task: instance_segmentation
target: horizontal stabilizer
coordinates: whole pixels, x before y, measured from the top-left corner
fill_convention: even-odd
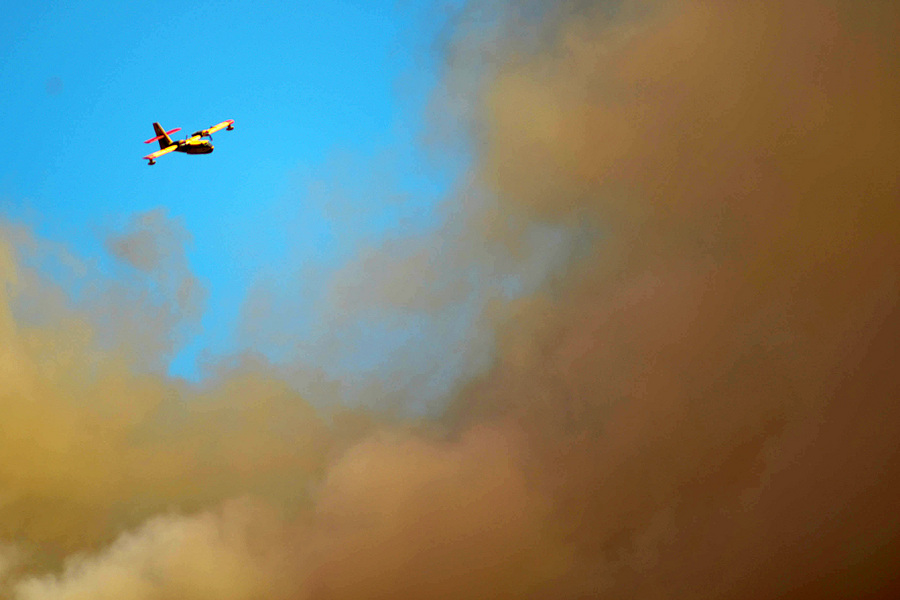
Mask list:
[[[176,128],[174,129],[173,129],[155,137],[145,141],[144,143],[147,144],[157,141],[164,137],[164,135],[168,135],[177,132],[181,130],[181,128]]]

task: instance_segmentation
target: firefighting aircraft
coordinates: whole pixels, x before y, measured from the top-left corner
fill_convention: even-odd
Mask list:
[[[153,123],[153,127],[157,136],[143,142],[148,144],[155,141],[159,141],[160,149],[142,158],[149,160],[149,165],[154,165],[156,158],[174,151],[183,152],[189,154],[207,154],[213,152],[214,147],[211,143],[212,134],[222,129],[233,130],[234,120],[227,120],[209,128],[195,132],[189,137],[183,140],[174,141],[168,136],[182,129],[176,128],[167,132],[163,129],[159,123]],[[210,141],[203,140],[206,136]]]

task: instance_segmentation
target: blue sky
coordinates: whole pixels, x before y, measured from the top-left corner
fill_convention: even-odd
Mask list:
[[[364,244],[436,225],[435,211],[454,176],[446,168],[439,170],[420,147],[426,101],[439,75],[440,57],[434,41],[452,12],[452,1],[439,8],[428,2],[350,0],[339,2],[295,3],[224,2],[82,3],[33,2],[10,5],[0,24],[0,113],[7,137],[0,163],[0,209],[5,220],[28,225],[39,236],[65,245],[72,253],[104,269],[112,269],[103,241],[125,228],[134,215],[161,208],[190,232],[189,264],[208,292],[202,327],[174,357],[171,373],[196,379],[198,355],[225,355],[243,349],[237,330],[247,295],[256,284],[308,269],[323,282]],[[183,128],[176,138],[227,119],[235,119],[236,130],[214,135],[215,152],[208,156],[168,155],[149,168],[141,158],[152,149],[141,142],[153,136],[151,122]],[[299,321],[316,319],[299,305],[290,318]],[[344,198],[343,206],[328,206],[332,198]]]

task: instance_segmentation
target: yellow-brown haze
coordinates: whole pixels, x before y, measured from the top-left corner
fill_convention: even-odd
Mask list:
[[[482,176],[511,211],[527,210],[538,219],[593,222],[602,233],[591,258],[573,268],[564,289],[524,301],[508,322],[499,367],[459,401],[464,421],[511,414],[528,430],[534,482],[558,502],[558,524],[579,557],[567,582],[552,595],[667,597],[851,596],[896,591],[897,581],[889,566],[898,560],[898,479],[898,376],[887,366],[896,362],[898,325],[898,138],[895,34],[899,11],[887,4],[795,2],[784,5],[662,2],[638,15],[627,2],[616,19],[580,5],[540,50],[522,50],[488,87],[484,112]]]
[[[797,2],[782,5],[752,3],[623,3],[614,10],[593,2],[562,3],[547,13],[538,39],[503,38],[491,56],[500,57],[474,98],[478,178],[497,198],[499,209],[468,208],[484,245],[521,243],[502,223],[506,218],[594,228],[590,249],[541,292],[490,314],[500,335],[496,364],[454,398],[442,422],[406,427],[362,423],[347,433],[313,410],[266,368],[246,365],[197,393],[159,376],[138,375],[92,348],[90,320],[69,317],[67,327],[32,331],[15,322],[5,297],[1,315],[3,403],[0,534],[34,570],[76,550],[89,552],[40,578],[6,569],[4,594],[25,600],[71,597],[349,598],[556,597],[893,597],[898,593],[900,432],[898,249],[898,56],[894,48],[900,13],[891,3]],[[16,264],[8,253],[0,263],[11,282]],[[356,444],[345,441],[378,428]]]
[[[257,492],[282,506],[303,504],[311,477],[318,473],[344,425],[330,426],[328,436],[324,419],[266,367],[247,362],[235,365],[198,389],[137,368],[158,361],[154,355],[167,345],[164,327],[152,333],[162,344],[145,343],[148,330],[132,328],[134,313],[147,306],[137,303],[107,316],[104,325],[117,339],[99,341],[92,309],[79,310],[64,302],[42,299],[53,295],[53,285],[37,281],[34,271],[17,262],[11,245],[2,244],[0,316],[0,407],[0,540],[20,546],[19,566],[31,569],[53,564],[71,552],[93,550],[153,515],[170,510],[196,511],[236,495]],[[39,321],[18,316],[17,305],[37,303],[45,312]],[[128,284],[106,286],[115,298],[139,297]]]

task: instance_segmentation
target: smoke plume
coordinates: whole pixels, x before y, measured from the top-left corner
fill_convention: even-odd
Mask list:
[[[376,249],[340,275],[335,288],[358,286],[378,303],[441,318],[441,308],[470,296],[473,279],[459,276],[479,266],[532,281],[516,294],[488,294],[478,322],[492,337],[490,360],[471,365],[437,417],[386,417],[376,409],[315,408],[264,361],[241,359],[195,387],[143,370],[96,341],[96,312],[63,305],[39,324],[18,317],[36,279],[9,241],[0,247],[0,594],[9,600],[223,598],[712,598],[891,598],[900,594],[900,418],[898,360],[900,280],[899,54],[895,50],[900,11],[892,2],[799,1],[787,3],[563,2],[553,6],[489,4],[467,8],[451,42],[445,97],[462,104],[475,160],[463,193],[447,198],[448,223],[430,240],[451,258],[448,267],[421,237]],[[183,252],[181,230],[158,216],[109,243],[113,252],[156,281],[191,281],[180,258],[166,267],[162,258]],[[553,261],[535,261],[540,231],[564,231]],[[178,315],[194,304],[168,303]]]

